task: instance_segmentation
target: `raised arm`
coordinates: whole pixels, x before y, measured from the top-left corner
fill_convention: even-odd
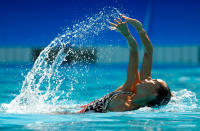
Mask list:
[[[138,20],[126,17],[122,15],[122,19],[123,18],[136,29],[142,41],[142,43],[144,47],[144,53],[143,62],[140,72],[140,77],[141,81],[147,79],[147,78],[151,78],[152,65],[153,57],[153,47],[151,42],[146,32],[143,28],[142,24]]]
[[[138,46],[136,41],[130,33],[129,28],[128,30],[128,26],[126,22],[122,22],[122,20],[118,18],[118,22],[115,18],[115,25],[114,23],[110,23],[113,27],[111,28],[115,29],[123,35],[126,39],[128,43],[130,51],[129,56],[129,61],[127,75],[127,79],[126,83],[119,89],[126,88],[130,88],[126,90],[129,90],[131,87],[131,90],[135,91],[136,89],[136,85],[140,80],[138,68],[138,64],[139,60],[138,55]]]
[[[143,59],[143,63],[141,68],[140,73],[141,80],[144,80],[148,78],[151,78],[152,65],[153,61],[153,47],[145,30],[143,28],[142,30],[139,34],[145,49],[144,49],[145,51]]]

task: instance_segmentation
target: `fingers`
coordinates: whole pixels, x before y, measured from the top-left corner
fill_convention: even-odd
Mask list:
[[[112,26],[113,27],[109,27],[110,30],[117,30],[117,28]]]
[[[122,21],[119,17],[118,19],[121,24],[122,22]]]
[[[120,24],[120,22],[115,19],[114,18],[114,22],[117,24]]]
[[[111,22],[109,24],[115,27],[117,27],[117,24],[115,24]]]
[[[121,16],[123,19],[127,19],[126,18],[122,13]]]
[[[121,17],[124,19],[128,18],[122,14],[121,13]]]
[[[115,30],[121,25],[126,23],[127,22],[123,22],[120,18],[116,18],[119,20],[114,19],[114,21],[115,23],[110,22],[108,23],[114,27],[110,27],[111,30]]]
[[[123,22],[120,18],[116,18],[119,20],[114,19],[114,22],[118,25],[123,23]]]

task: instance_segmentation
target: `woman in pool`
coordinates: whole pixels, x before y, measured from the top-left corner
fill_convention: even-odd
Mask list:
[[[141,23],[138,20],[126,17],[123,15],[120,16],[126,21],[124,22],[119,18],[114,20],[115,23],[109,23],[112,25],[112,29],[114,29],[122,34],[126,39],[128,43],[130,51],[128,69],[127,75],[127,79],[125,83],[113,92],[110,93],[101,98],[94,101],[86,105],[80,107],[84,108],[78,113],[95,112],[118,112],[134,110],[147,106],[150,107],[160,106],[168,104],[171,98],[171,93],[169,88],[167,84],[163,80],[157,79],[152,79],[151,76],[152,65],[153,47],[151,42],[147,34],[143,28]],[[138,69],[138,46],[136,41],[129,31],[128,27],[127,22],[134,27],[137,31],[142,41],[144,48],[144,52],[143,63],[139,74]]]

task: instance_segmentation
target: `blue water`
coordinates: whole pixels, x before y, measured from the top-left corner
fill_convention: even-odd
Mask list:
[[[200,121],[199,95],[200,77],[199,79],[200,67],[165,67],[154,68],[152,74],[152,78],[159,78],[165,80],[175,95],[168,105],[159,109],[153,108],[142,108],[136,111],[103,113],[81,114],[58,115],[57,112],[76,112],[81,110],[80,106],[99,98],[108,93],[113,91],[124,83],[126,79],[127,65],[119,64],[107,64],[103,65],[95,64],[85,64],[74,61],[69,65],[61,65],[67,55],[75,53],[71,48],[65,52],[63,47],[72,47],[74,46],[79,48],[84,47],[86,43],[89,44],[95,43],[97,38],[102,39],[101,34],[108,31],[108,22],[119,16],[120,12],[115,8],[103,9],[93,16],[87,17],[83,20],[78,22],[70,27],[66,27],[66,30],[53,40],[41,53],[33,65],[0,65],[0,130],[86,130],[166,130],[170,129],[183,130],[198,130]],[[49,57],[49,52],[58,48],[60,49],[52,61],[48,61]],[[102,41],[102,43],[110,43],[108,42]],[[113,39],[111,35],[110,40]]]
[[[74,76],[69,79],[64,79],[61,85],[58,89],[52,91],[58,93],[64,91],[66,92],[60,96],[55,103],[50,103],[46,99],[46,105],[42,107],[43,101],[41,102],[39,98],[33,100],[36,100],[35,107],[30,106],[30,107],[22,105],[20,109],[15,104],[11,104],[14,98],[20,94],[21,87],[27,73],[31,70],[32,66],[0,66],[0,130],[167,130],[171,129],[178,130],[198,130],[200,127],[200,110],[199,106],[200,84],[200,67],[186,67],[178,68],[176,67],[154,68],[152,74],[152,78],[160,78],[166,80],[175,96],[167,106],[160,109],[143,108],[136,111],[118,112],[102,113],[80,114],[61,115],[51,114],[48,110],[55,111],[63,111],[63,108],[72,112],[79,110],[78,106],[92,101],[112,91],[122,84],[123,84],[126,78],[126,65],[103,65],[93,64],[91,65],[84,65],[80,66],[76,65],[68,71],[69,66],[62,66],[61,73],[63,77]],[[77,79],[77,82],[71,83],[69,82]],[[41,88],[45,93],[46,89]],[[84,67],[85,70],[80,70]],[[72,74],[70,72],[77,72]]]

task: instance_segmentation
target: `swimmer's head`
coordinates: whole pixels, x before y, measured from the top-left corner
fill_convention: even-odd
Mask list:
[[[145,106],[152,107],[158,106],[167,105],[171,98],[171,92],[167,84],[163,80],[157,79],[146,79],[136,86],[137,87],[136,98],[136,102],[139,104],[143,103],[142,104],[141,106]]]

